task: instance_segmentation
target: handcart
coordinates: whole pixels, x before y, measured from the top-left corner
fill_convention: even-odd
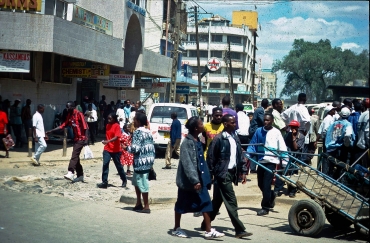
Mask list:
[[[295,202],[290,209],[288,217],[289,224],[292,230],[298,234],[308,236],[314,236],[320,233],[324,227],[326,218],[331,225],[337,228],[345,228],[354,225],[356,231],[368,237],[369,233],[369,198],[366,198],[353,190],[293,156],[296,152],[283,152],[269,149],[262,144],[253,144],[256,146],[263,146],[265,151],[270,151],[274,156],[278,157],[282,160],[288,161],[286,167],[278,170],[270,170],[253,158],[248,158],[262,168],[273,174],[282,181],[296,188],[311,198],[305,199]],[[291,177],[292,171],[298,171],[298,175]],[[252,153],[249,155],[263,155],[260,153]]]

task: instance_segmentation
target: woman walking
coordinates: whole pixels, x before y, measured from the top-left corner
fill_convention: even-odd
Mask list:
[[[207,239],[223,237],[225,233],[220,233],[211,227],[210,213],[213,209],[211,199],[208,192],[211,186],[211,178],[209,170],[204,158],[203,146],[198,137],[204,130],[203,123],[198,117],[191,117],[185,125],[189,132],[180,147],[180,155],[179,164],[177,172],[176,183],[178,187],[178,195],[175,207],[175,225],[171,235],[179,237],[188,238],[187,234],[181,229],[180,224],[182,214],[193,212],[201,212],[203,215],[206,232],[205,233],[205,238]]]
[[[128,127],[127,123],[125,123],[122,128],[123,130],[121,137],[120,136],[120,141],[122,149],[122,153],[120,159],[122,166],[127,166],[127,172],[126,174],[131,176],[132,174],[131,170],[130,172],[130,167],[133,163],[133,154],[130,153],[123,149],[123,145],[128,146],[130,146],[132,141],[132,137]]]
[[[114,112],[107,116],[107,121],[108,123],[106,127],[106,140],[101,141],[105,145],[104,147],[103,156],[102,183],[97,184],[97,187],[107,189],[108,185],[109,164],[111,159],[112,158],[115,165],[122,181],[122,187],[126,187],[127,183],[127,179],[122,165],[120,161],[121,151],[121,147],[119,139],[121,136],[121,132],[117,117]]]
[[[148,177],[150,170],[154,164],[155,154],[155,150],[153,142],[153,138],[150,131],[145,126],[147,123],[147,118],[145,114],[137,112],[134,118],[133,122],[136,129],[133,134],[132,144],[129,146],[123,145],[122,148],[127,150],[130,153],[134,154],[134,160],[133,167],[134,171],[133,175],[132,182],[135,187],[136,197],[137,195],[137,201],[135,206],[132,210],[142,213],[150,213],[149,203],[148,199],[149,195],[149,184]],[[141,194],[144,201],[144,206],[142,205],[141,198]]]

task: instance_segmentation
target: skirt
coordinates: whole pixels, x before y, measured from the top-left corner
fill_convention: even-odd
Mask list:
[[[202,187],[202,188],[199,192],[193,191],[185,190],[178,188],[178,195],[174,210],[178,213],[182,214],[194,212],[209,212],[213,211],[212,203],[211,200],[210,196],[206,187]]]

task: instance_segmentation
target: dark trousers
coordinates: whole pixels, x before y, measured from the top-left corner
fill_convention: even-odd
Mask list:
[[[89,131],[90,139],[91,143],[93,144],[95,143],[96,127],[97,122],[88,122]]]
[[[29,136],[29,131],[30,127],[32,130],[33,125],[32,127],[32,119],[28,119],[30,120],[25,120],[24,122],[24,126],[26,138],[30,137]],[[31,137],[33,137],[33,133],[31,130]]]
[[[111,158],[112,158],[120,177],[123,182],[127,180],[126,175],[124,171],[123,167],[120,161],[121,152],[112,153],[105,150],[103,152],[103,161],[102,178],[102,182],[106,184],[108,184],[109,165]]]
[[[272,206],[272,202],[275,196],[273,190],[271,190],[271,186],[273,178],[273,174],[269,172],[260,166],[258,166],[257,173],[258,186],[260,189],[262,193],[263,197],[261,204],[262,208],[268,211],[269,209],[273,208]],[[271,170],[275,170],[276,166],[276,164],[272,163],[263,163],[263,167],[264,166]]]
[[[250,165],[250,170],[252,171],[256,171],[257,169],[257,164],[251,160]],[[258,160],[258,156],[256,155],[253,155],[251,156],[252,158],[253,159],[257,161]]]
[[[22,146],[21,136],[22,124],[11,124],[11,127],[13,131],[14,135],[16,139],[15,145],[18,146]]]
[[[73,174],[76,170],[77,177],[82,176],[83,176],[83,168],[80,162],[80,154],[82,150],[82,148],[86,145],[85,141],[76,141],[73,146],[73,149],[72,154],[68,168],[68,171],[71,171]]]
[[[242,144],[249,144],[249,136],[238,135],[238,137],[242,145],[242,148],[246,151],[248,146]]]
[[[223,202],[227,210],[228,214],[235,229],[235,232],[240,232],[245,230],[243,223],[239,220],[238,215],[237,209],[238,209],[237,201],[233,187],[232,183],[234,180],[235,175],[231,174],[232,173],[227,173],[225,179],[217,179],[214,184],[213,197],[212,203],[213,209],[210,215],[211,221],[213,221],[218,213]]]

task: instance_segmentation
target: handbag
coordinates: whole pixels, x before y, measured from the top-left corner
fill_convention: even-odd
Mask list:
[[[84,159],[90,159],[94,158],[93,154],[89,146],[87,144],[84,148]]]
[[[152,167],[149,172],[148,178],[149,182],[151,180],[156,180],[156,175],[157,177],[156,173]]]
[[[6,150],[8,150],[15,145],[14,140],[12,138],[11,134],[9,134],[4,138],[2,140],[3,142]]]

